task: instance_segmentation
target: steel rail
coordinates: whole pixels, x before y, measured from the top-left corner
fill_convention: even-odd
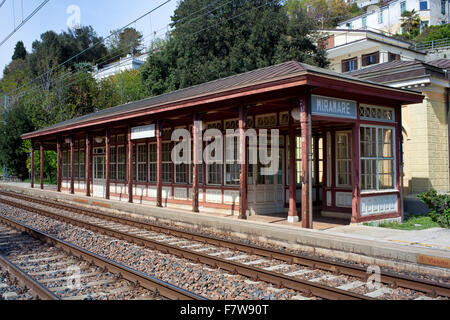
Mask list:
[[[52,292],[45,286],[36,281],[36,280],[23,271],[20,267],[15,264],[2,255],[0,253],[0,264],[6,269],[20,282],[27,288],[31,289],[35,293],[39,299],[44,300],[60,300],[60,298]]]
[[[331,287],[317,283],[288,276],[282,274],[224,259],[163,243],[140,236],[102,226],[91,224],[85,221],[62,215],[16,202],[0,198],[0,202],[15,207],[80,227],[109,236],[140,245],[141,245],[153,250],[157,250],[163,253],[170,254],[199,263],[205,264],[213,268],[219,268],[227,271],[233,274],[239,274],[253,279],[267,282],[279,287],[283,287],[304,293],[309,296],[317,296],[325,299],[334,300],[375,300],[374,298],[344,290]]]
[[[0,214],[0,222],[17,230],[25,232],[31,236],[49,244],[53,246],[61,249],[70,255],[78,257],[83,260],[102,268],[112,273],[120,274],[122,278],[127,280],[139,286],[141,286],[149,290],[154,291],[167,298],[175,300],[206,300],[206,298],[193,293],[156,278],[150,276],[121,264],[103,257],[77,246],[56,238],[50,235],[23,224],[15,220]]]
[[[225,247],[226,248],[239,251],[253,255],[259,255],[271,259],[275,259],[292,264],[299,264],[314,269],[320,269],[338,274],[342,274],[359,278],[366,281],[370,275],[365,268],[358,266],[312,257],[271,249],[224,239],[218,239],[210,236],[176,229],[171,227],[158,225],[139,221],[128,218],[77,206],[44,200],[2,191],[0,191],[0,195],[4,195],[69,211],[76,213],[104,219],[151,231],[162,233],[176,237],[184,238],[188,240],[202,242],[206,244]],[[441,296],[446,297],[450,297],[450,285],[443,284],[427,280],[410,277],[386,271],[381,271],[380,278],[381,282],[394,288],[399,287],[423,292],[432,297]]]

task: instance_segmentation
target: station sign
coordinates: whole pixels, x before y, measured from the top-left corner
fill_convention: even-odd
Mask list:
[[[357,101],[339,99],[335,98],[321,96],[311,95],[311,114],[314,115],[326,116],[344,118],[353,119],[357,119]]]
[[[155,123],[151,125],[147,125],[138,127],[135,127],[131,128],[131,140],[143,139],[148,138],[152,138],[156,137]]]

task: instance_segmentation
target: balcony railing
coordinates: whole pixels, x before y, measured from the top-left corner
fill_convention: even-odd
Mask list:
[[[450,46],[450,38],[445,38],[443,39],[433,40],[425,42],[415,44],[415,50],[420,51],[426,51],[435,49],[439,48],[448,47]]]

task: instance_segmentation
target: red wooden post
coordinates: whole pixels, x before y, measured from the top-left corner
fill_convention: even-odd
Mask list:
[[[106,136],[105,140],[106,146],[106,172],[106,184],[105,189],[106,187],[105,193],[105,197],[106,199],[110,199],[110,130],[108,127],[106,130]]]
[[[157,203],[157,207],[162,207],[162,124],[161,120],[158,120],[156,126],[157,151]]]
[[[301,126],[302,148],[302,201],[301,205],[302,211],[302,228],[312,228],[312,216],[310,198],[310,158],[311,141],[310,128],[310,113],[308,101],[310,99],[306,96],[300,100],[300,120]]]
[[[74,191],[74,136],[72,136],[70,142],[71,161],[71,174],[70,189],[70,193],[72,194],[76,193]]]
[[[193,133],[193,181],[192,202],[193,212],[199,212],[199,187],[198,178],[199,170],[198,165],[199,159],[199,155],[198,151],[199,147],[199,143],[198,139],[201,128],[198,128],[196,123],[198,118],[197,115],[194,115],[193,120],[193,125],[192,129]]]
[[[296,191],[297,187],[296,182],[296,146],[295,127],[290,120],[289,135],[289,203],[288,222],[294,223],[299,221],[297,209]]]
[[[352,190],[353,188],[352,195],[352,214],[351,223],[357,223],[360,217],[360,203],[361,199],[360,184],[360,177],[359,179],[360,171],[360,152],[359,148],[360,134],[360,125],[359,121],[353,125],[352,132]]]
[[[35,153],[34,147],[34,143],[32,140],[31,145],[31,188],[34,188],[34,181],[35,177],[34,168],[34,151]]]
[[[133,158],[133,143],[131,137],[131,128],[129,125],[128,130],[128,180],[128,201],[129,203],[133,203],[133,161],[132,156]]]
[[[57,139],[57,192],[61,192],[61,139],[59,136]]]
[[[41,142],[40,145],[40,187],[43,191],[44,187],[44,149],[43,142]]]
[[[239,106],[239,117],[240,155],[240,168],[241,166],[240,175],[240,186],[239,209],[239,219],[247,219],[248,198],[247,197],[247,167],[246,144],[246,136],[245,132],[246,124],[246,110],[244,106]]]
[[[89,135],[90,134],[87,134],[85,140],[86,147],[85,154],[86,159],[85,162],[85,178],[86,192],[86,196],[90,197],[91,196],[90,189],[90,175],[91,171],[90,169],[91,149],[91,141]]]

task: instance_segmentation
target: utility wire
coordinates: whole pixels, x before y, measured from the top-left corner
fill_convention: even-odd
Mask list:
[[[46,4],[51,0],[44,0],[31,14],[16,27],[14,29],[5,39],[0,42],[0,47],[14,34],[30,19]],[[15,20],[14,23],[15,25]]]
[[[216,26],[222,22],[219,22],[203,29],[199,30],[191,35],[193,36],[210,29]],[[70,83],[72,84],[76,84],[87,79],[92,75],[88,74],[87,75],[76,80],[77,81]],[[223,21],[230,21],[247,13],[249,12],[245,12],[240,14],[239,14],[232,17]],[[69,72],[65,74],[55,80],[61,79],[61,83],[67,75],[68,74],[73,76],[76,73]],[[151,54],[161,49],[161,47],[157,47],[147,53]],[[257,7],[258,9],[263,7],[269,4],[269,2],[267,2]],[[40,88],[35,88],[25,92],[26,93],[24,94],[29,93],[34,91]],[[109,59],[109,60],[119,56],[122,54],[119,54],[115,56]],[[31,99],[31,101],[33,101],[39,97],[34,97],[36,98]],[[151,34],[146,36],[147,37],[151,36]],[[19,97],[23,97],[24,95],[23,94]],[[124,48],[123,50],[127,49],[128,48]],[[120,65],[122,62],[118,64]]]
[[[140,17],[134,20],[125,26],[118,30],[110,34],[110,35],[103,39],[93,44],[67,60],[54,67],[32,80],[20,87],[15,89],[15,91],[16,91],[22,88],[31,83],[32,83],[46,75],[58,68],[73,60],[89,50],[90,50],[95,47],[102,43],[106,40],[110,38],[117,33],[121,32],[123,30],[137,21],[145,17],[163,6],[173,0],[168,0],[151,10],[146,13]],[[49,0],[47,0],[48,3]]]
[[[0,4],[0,8],[3,6],[6,1],[7,0],[3,0]]]
[[[120,53],[106,60],[105,60],[111,53],[105,56],[94,61],[93,64],[102,64],[113,59],[118,57],[124,54],[126,52],[120,52]],[[211,10],[196,17],[186,22],[189,23],[202,16],[204,16],[232,2],[231,0],[224,4]],[[192,16],[198,13],[211,6],[211,4],[209,4],[202,8],[191,14],[187,17],[185,17],[174,22],[173,24],[176,24],[187,19],[187,18]],[[40,85],[38,84],[34,88],[26,90],[17,95],[13,96],[16,98],[19,94],[19,98],[30,92],[40,89]],[[64,81],[66,75],[71,74],[73,75],[77,72],[68,71],[52,81],[56,82],[59,80]],[[43,74],[14,90],[16,91],[24,87],[33,82],[44,75]],[[162,30],[167,29],[165,28],[171,24],[169,24],[157,31],[152,35],[158,34]],[[132,45],[116,50],[114,53],[118,52],[118,50],[126,50],[132,47]],[[160,49],[159,47],[147,53],[153,53]],[[144,39],[151,36],[151,34],[144,37],[143,42],[145,42]],[[218,0],[213,4],[216,4],[223,0]],[[86,51],[94,47],[92,46],[83,51]],[[200,30],[194,34],[196,34],[204,30]],[[120,30],[113,33],[120,32]],[[63,65],[63,63],[59,65]]]

